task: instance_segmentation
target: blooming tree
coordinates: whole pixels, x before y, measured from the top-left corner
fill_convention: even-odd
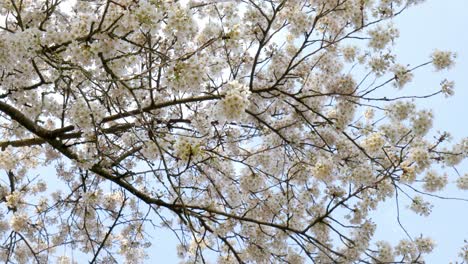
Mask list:
[[[468,156],[468,139],[449,143],[450,133],[444,132],[429,138],[433,115],[431,110],[418,109],[416,99],[439,95],[452,96],[454,83],[445,79],[433,94],[419,95],[405,89],[417,68],[432,65],[437,72],[451,67],[455,57],[454,53],[436,50],[425,62],[411,66],[400,64],[392,50],[398,31],[391,19],[422,0],[240,0],[236,1],[116,0],[4,0],[0,2],[0,136],[0,202],[0,260],[9,263],[70,263],[84,257],[92,263],[142,262],[154,228],[165,228],[173,231],[179,242],[177,248],[181,259],[189,264],[215,260],[221,263],[349,263],[422,262],[425,254],[433,250],[435,243],[425,236],[403,238],[397,245],[372,239],[376,226],[368,215],[389,198],[404,197],[411,201],[408,208],[418,214],[428,216],[432,209],[425,195],[442,190],[449,182],[468,190],[468,174],[445,173],[440,167],[454,167]],[[468,262],[468,249],[466,245],[459,256]]]

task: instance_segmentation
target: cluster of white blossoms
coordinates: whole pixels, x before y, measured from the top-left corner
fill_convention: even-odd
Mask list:
[[[13,231],[14,230],[16,232],[23,232],[27,230],[28,226],[28,216],[24,213],[14,213],[10,220],[10,225]]]
[[[416,170],[415,166],[411,165],[411,163],[410,161],[406,161],[401,164],[402,173],[400,177],[400,181],[404,183],[409,183],[409,184],[413,183],[416,179]]]
[[[79,126],[84,128],[88,128],[92,127],[92,121],[88,104],[86,104],[86,102],[82,100],[75,102],[70,111],[70,114],[73,118],[75,123]]]
[[[419,170],[422,170],[428,167],[430,163],[430,158],[429,154],[426,149],[423,148],[418,146],[411,149],[410,149],[409,153],[409,157],[411,161],[416,162],[416,166],[417,165]]]
[[[416,244],[412,241],[406,239],[402,239],[395,248],[395,253],[403,257],[403,260],[410,263],[420,258],[420,253],[417,248]]]
[[[412,113],[415,109],[415,106],[413,102],[403,101],[398,101],[394,103],[389,105],[387,109],[388,109],[388,111],[387,115],[394,121],[402,121],[408,118]]]
[[[468,242],[466,239],[465,242],[466,243],[462,249],[459,255],[465,262],[468,262]]]
[[[57,258],[57,262],[55,263],[60,264],[71,264],[74,263],[72,264],[76,263],[74,261],[73,263],[69,257],[64,255],[65,256],[60,256]]]
[[[393,62],[394,62],[395,58],[393,55],[386,53],[384,54],[378,54],[371,57],[368,61],[368,65],[372,71],[377,76],[381,76],[387,72]]]
[[[317,179],[322,180],[327,182],[333,179],[333,174],[332,176],[333,169],[333,165],[332,160],[324,158],[325,159],[321,159],[315,163],[315,164],[312,171],[313,174]]]
[[[418,65],[403,64],[391,48],[400,33],[389,20],[420,0],[343,1],[311,0],[272,1],[182,1],[174,0],[24,1],[0,1],[0,71],[0,168],[5,172],[0,175],[0,261],[21,263],[46,262],[73,263],[76,255],[92,263],[144,262],[153,226],[169,229],[178,237],[181,263],[210,262],[214,251],[221,263],[378,263],[419,261],[436,246],[429,238],[414,237],[392,247],[392,240],[372,243],[378,223],[371,222],[371,214],[385,201],[396,199],[408,209],[426,217],[433,207],[418,194],[440,191],[448,184],[455,184],[462,190],[468,189],[467,173],[455,179],[449,172],[435,170],[460,165],[468,156],[468,138],[452,144],[449,134],[429,137],[434,117],[431,111],[418,109],[416,89],[400,97],[384,93],[393,84],[399,89],[413,80],[414,70],[432,63],[437,71],[450,68],[454,64],[455,54],[436,50],[429,61]],[[453,95],[454,83],[445,79],[433,94],[441,97]],[[48,166],[56,172],[37,173],[34,169]],[[413,198],[405,200],[400,189]]]
[[[371,108],[367,108],[364,113],[364,117],[368,122],[373,120],[372,119],[374,118],[375,114],[375,110]]]
[[[386,71],[389,67],[389,62],[380,56],[376,57],[372,57],[369,61],[369,66],[372,71],[377,75],[379,76],[386,72]]]
[[[354,169],[353,170],[351,176],[352,182],[359,185],[366,185],[372,183],[375,179],[373,176],[373,172],[371,167],[365,164],[361,164],[361,165]]]
[[[205,58],[196,56],[191,56],[188,60],[181,62],[177,62],[171,67],[167,73],[168,77],[168,81],[173,85],[179,88],[180,91],[184,91],[197,92],[201,84],[207,79],[206,70],[208,65],[206,63],[208,62]]]
[[[436,70],[440,70],[447,69],[453,66],[454,64],[454,59],[456,58],[456,54],[452,52],[448,51],[443,51],[437,50],[433,52],[431,56],[432,60],[432,64],[433,64]]]
[[[385,27],[379,25],[374,29],[370,31],[369,32],[370,37],[369,46],[377,50],[382,50],[392,41],[399,37],[399,32],[396,28],[391,25],[389,25]]]
[[[12,148],[8,148],[1,151],[0,152],[0,168],[8,171],[13,169],[18,165]]]
[[[427,237],[423,237],[421,236],[417,238],[414,241],[416,245],[419,252],[422,253],[429,253],[433,251],[436,245],[434,241],[431,238]]]
[[[451,149],[449,150],[446,148],[444,148],[444,151],[448,151],[449,154],[443,156],[444,162],[447,166],[454,166],[459,164],[461,163],[463,159],[468,157],[468,138],[462,138],[459,143],[453,145]]]
[[[346,46],[341,49],[341,52],[344,58],[347,62],[353,62],[355,59],[358,53],[358,48],[355,46]]]
[[[331,93],[335,93],[345,95],[350,95],[355,91],[356,87],[356,83],[351,75],[345,75],[343,76],[338,78],[332,83],[330,85],[327,90]]]
[[[156,25],[160,25],[160,21],[164,18],[164,13],[159,9],[155,9],[153,5],[152,6],[151,1],[139,1],[138,6],[134,9],[133,16],[134,16],[136,17],[136,21],[138,21],[142,27],[142,29],[146,31],[150,29],[154,31],[156,30],[153,27]]]
[[[245,111],[250,105],[249,97],[251,93],[246,85],[234,80],[225,85],[224,90],[223,96],[222,100],[218,103],[217,108],[217,112],[221,120],[230,121],[237,121],[242,120],[245,115]]]
[[[423,216],[427,216],[430,215],[433,206],[428,202],[423,200],[423,198],[424,197],[417,195],[412,198],[412,202],[410,208],[413,211],[418,214]]]
[[[458,188],[464,190],[468,190],[468,173],[463,174],[465,175],[459,177],[456,181],[456,184]]]
[[[428,191],[429,192],[435,192],[441,190],[446,186],[448,182],[448,178],[447,175],[439,175],[436,171],[432,170],[431,170],[427,172],[423,179],[424,183],[423,186],[424,190]]]
[[[398,88],[402,88],[403,87],[412,80],[413,76],[413,74],[408,67],[405,66],[400,64],[397,64],[393,66],[392,71],[394,73],[394,77],[395,83],[394,81],[394,86]]]
[[[184,162],[188,162],[189,160],[194,161],[198,160],[202,151],[200,143],[197,143],[195,139],[184,137],[179,137],[176,142],[174,146],[175,152],[176,157],[181,161]]]
[[[441,90],[443,94],[447,97],[455,95],[454,94],[454,88],[455,84],[454,81],[450,81],[446,79],[445,79],[440,83],[441,87]]]
[[[13,191],[13,192],[6,196],[5,195],[6,204],[8,208],[13,208],[17,209],[21,204],[25,203],[24,199],[23,198],[25,194],[23,192],[17,191]]]
[[[263,188],[263,180],[260,175],[256,175],[251,173],[249,174],[245,174],[245,175],[241,177],[240,184],[241,189],[245,192],[247,193],[250,192],[254,192],[258,191],[262,186]]]
[[[385,263],[386,262],[393,262],[395,257],[392,246],[388,242],[384,241],[377,241],[376,244],[378,251],[375,256],[378,260]]]
[[[420,110],[422,111],[418,111],[415,115],[411,117],[412,127],[413,130],[415,134],[420,135],[425,135],[429,130],[432,126],[433,115],[432,111],[428,110]]]
[[[376,133],[372,133],[365,138],[362,143],[362,145],[368,152],[373,153],[377,152],[380,150],[381,150],[385,143],[385,139],[381,132],[374,132]]]

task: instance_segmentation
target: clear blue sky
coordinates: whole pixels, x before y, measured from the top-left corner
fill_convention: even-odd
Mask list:
[[[455,96],[447,99],[441,95],[436,97],[418,102],[420,107],[434,109],[435,119],[434,130],[443,130],[450,131],[456,140],[468,135],[468,101],[468,17],[466,13],[468,9],[468,0],[429,0],[423,4],[410,9],[400,16],[396,21],[400,30],[400,36],[396,46],[396,52],[401,63],[415,65],[426,61],[434,49],[455,51],[458,55],[457,64],[452,70],[439,73],[435,72],[432,67],[427,67],[417,71],[413,82],[405,88],[406,92],[414,94],[425,94],[437,90],[442,79],[447,78],[456,82]],[[427,263],[446,263],[456,260],[464,239],[468,239],[468,203],[435,199],[430,201],[434,204],[433,211],[429,218],[418,216],[405,208],[401,208],[401,220],[412,236],[417,236],[423,233],[433,238],[437,242],[437,247],[433,253],[426,258]],[[378,224],[377,239],[389,240],[394,243],[405,236],[397,224],[395,203],[393,199],[374,214],[373,219]],[[154,233],[154,244],[149,253],[150,258],[146,263],[177,263],[174,237],[167,232]],[[443,195],[468,198],[468,192],[457,191],[452,184]],[[465,161],[458,169],[462,173],[468,172],[468,162]],[[450,181],[456,179],[455,172],[447,167]]]

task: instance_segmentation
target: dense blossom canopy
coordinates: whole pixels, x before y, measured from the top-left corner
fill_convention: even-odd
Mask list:
[[[422,0],[240,0],[234,1],[116,0],[1,0],[0,5],[0,170],[0,260],[8,263],[47,262],[71,263],[84,258],[92,263],[142,263],[155,227],[171,229],[179,242],[176,246],[182,261],[189,263],[215,262],[224,263],[345,263],[420,262],[436,245],[428,236],[405,237],[396,245],[372,239],[376,226],[368,216],[383,202],[400,194],[411,201],[408,208],[427,217],[433,208],[424,195],[442,190],[449,183],[468,190],[468,174],[455,175],[439,168],[455,166],[468,156],[468,139],[448,143],[451,134],[444,132],[434,138],[426,136],[432,127],[433,112],[416,106],[416,99],[438,95],[453,96],[454,82],[445,79],[433,94],[422,95],[405,89],[419,67],[426,66],[440,72],[454,65],[455,53],[437,50],[424,62],[414,65],[401,64],[391,48],[399,33],[391,19]],[[468,262],[468,244],[459,255]]]

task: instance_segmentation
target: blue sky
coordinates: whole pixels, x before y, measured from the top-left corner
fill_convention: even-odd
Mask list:
[[[468,118],[464,117],[468,112],[468,45],[468,18],[466,14],[468,7],[468,0],[428,0],[423,4],[408,10],[395,20],[400,31],[400,37],[397,41],[395,50],[401,63],[414,65],[426,62],[434,49],[449,50],[456,52],[458,56],[456,66],[449,71],[435,72],[431,66],[420,69],[415,73],[414,81],[404,88],[405,93],[417,95],[430,93],[437,90],[442,79],[446,78],[456,82],[455,96],[446,98],[442,95],[420,101],[418,105],[422,108],[433,108],[435,117],[433,130],[450,131],[456,142],[463,137],[468,136]],[[434,206],[432,213],[428,218],[419,216],[409,211],[402,204],[400,213],[401,221],[413,237],[418,236],[421,232],[431,237],[436,241],[437,247],[433,253],[426,258],[427,263],[447,263],[455,260],[463,244],[463,240],[468,238],[468,202],[463,202],[450,200],[430,199]],[[395,201],[391,200],[382,206],[378,211],[373,214],[373,219],[378,225],[376,236],[376,240],[383,239],[395,243],[400,239],[405,237],[402,229],[397,225]],[[149,255],[148,263],[177,263],[174,237],[168,232],[155,232],[154,237],[154,244]],[[468,192],[457,191],[453,184],[441,195],[453,197],[459,197],[468,199]],[[468,172],[468,161],[457,167],[461,174]],[[453,182],[456,178],[455,170],[446,167],[449,176],[449,180]],[[388,93],[395,92],[389,86]]]

